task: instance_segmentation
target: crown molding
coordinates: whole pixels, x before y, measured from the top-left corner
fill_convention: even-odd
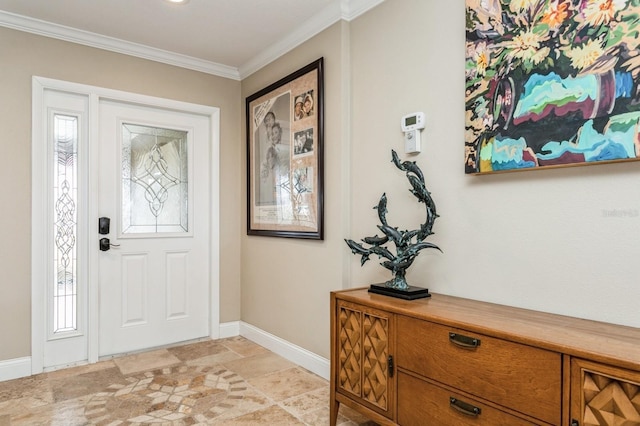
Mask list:
[[[385,0],[337,0],[294,30],[285,38],[270,47],[238,68],[225,65],[155,48],[148,46],[44,21],[7,12],[0,10],[0,26],[83,45],[141,58],[222,77],[237,80],[245,78],[311,38],[340,20],[351,21]]]
[[[343,17],[346,21],[350,21],[356,18],[369,10],[382,3],[385,0],[342,0],[344,6],[343,7]]]
[[[232,67],[144,45],[93,33],[3,11],[0,11],[0,26],[52,38],[137,57],[180,67],[235,80],[239,80],[240,76],[237,68]]]
[[[293,30],[283,39],[265,49],[259,54],[246,63],[239,67],[240,76],[241,80],[247,77],[303,43],[330,26],[342,18],[342,12],[339,2],[334,2],[317,14]]]
[[[277,43],[264,50],[258,55],[239,67],[240,79],[242,80],[321,32],[327,28],[340,20],[350,21],[383,2],[385,0],[336,0],[336,1],[291,32],[288,36]]]

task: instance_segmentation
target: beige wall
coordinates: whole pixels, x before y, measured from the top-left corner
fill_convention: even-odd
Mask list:
[[[425,111],[427,128],[422,132],[424,150],[415,159],[425,172],[427,185],[436,201],[441,217],[436,221],[434,241],[445,253],[423,252],[408,273],[410,284],[427,286],[433,291],[500,303],[640,327],[640,288],[637,269],[640,247],[636,240],[640,234],[640,163],[616,164],[482,176],[464,175],[464,36],[465,16],[464,1],[388,0],[351,23],[352,108],[352,192],[351,237],[358,238],[374,234],[377,220],[371,208],[385,190],[389,199],[389,216],[412,228],[423,219],[422,211],[409,193],[406,178],[388,162],[390,148],[402,149],[402,134],[399,128],[399,117],[414,111]],[[350,285],[360,285],[385,279],[385,270],[373,261],[361,268],[357,258],[352,256]],[[627,212],[631,215],[615,217],[606,213],[615,210]],[[417,212],[412,222],[404,211]],[[369,173],[374,168],[380,169],[380,173]]]
[[[342,238],[358,239],[375,234],[378,221],[373,208],[383,191],[389,197],[389,220],[394,225],[412,229],[424,219],[403,175],[390,164],[390,149],[397,149],[405,159],[399,122],[401,115],[416,111],[426,112],[427,128],[422,132],[424,152],[412,158],[421,166],[440,213],[433,239],[445,252],[424,252],[408,272],[409,283],[429,287],[431,291],[640,327],[637,304],[640,294],[635,265],[640,255],[640,216],[614,217],[608,211],[640,212],[640,162],[483,176],[465,176],[463,165],[464,125],[464,1],[385,0],[382,4],[349,23],[338,23],[239,83],[198,73],[0,28],[0,83],[4,165],[1,169],[3,207],[0,211],[3,241],[0,259],[3,276],[0,286],[0,360],[30,355],[30,79],[32,74],[221,107],[222,124],[221,322],[241,320],[322,356],[329,357],[329,290],[385,281],[389,276],[374,258],[362,268],[357,257],[350,254]],[[313,241],[246,236],[244,98],[322,56],[325,60],[325,241]]]
[[[338,23],[298,48],[242,81],[242,93],[243,99],[272,83],[319,58],[324,57],[325,116],[324,151],[325,165],[324,215],[325,233],[324,241],[252,236],[246,236],[246,223],[243,230],[242,245],[242,320],[248,323],[322,356],[328,357],[329,329],[328,317],[329,309],[329,290],[341,288],[345,252],[343,248],[346,222],[343,214],[345,193],[350,188],[346,179],[346,168],[348,164],[348,144],[343,133],[348,115],[348,96],[345,71],[344,41],[348,34],[348,23]]]
[[[239,252],[240,248],[240,200],[243,190],[240,185],[239,172],[242,168],[240,145],[241,109],[240,102],[240,82],[100,50],[7,29],[0,28],[0,114],[2,126],[2,138],[3,165],[0,169],[2,207],[0,213],[2,243],[0,247],[0,268],[2,275],[0,282],[0,360],[29,356],[31,352],[31,264],[31,79],[34,75],[121,90],[217,107],[221,108],[221,182],[225,183],[221,189],[221,261],[220,279],[221,285],[221,322],[238,320],[240,316]]]
[[[416,161],[423,170],[441,216],[436,222],[433,240],[445,253],[424,251],[408,272],[409,284],[428,287],[430,291],[640,327],[640,289],[635,268],[640,252],[636,239],[640,232],[640,217],[607,217],[606,210],[640,211],[638,163],[618,164],[483,176],[464,175],[464,1],[388,0],[348,24],[336,25],[243,81],[243,98],[322,55],[326,65],[325,173],[328,177],[325,193],[327,233],[324,243],[259,237],[242,236],[242,320],[328,358],[328,292],[335,288],[363,286],[391,278],[375,258],[360,268],[360,258],[350,254],[342,238],[358,239],[376,234],[378,221],[374,207],[383,192],[387,193],[390,224],[413,230],[424,220],[424,211],[409,192],[406,177],[391,164],[390,149],[398,150],[402,158]],[[422,133],[423,151],[417,156],[404,155],[400,117],[414,111],[425,111],[427,127]]]

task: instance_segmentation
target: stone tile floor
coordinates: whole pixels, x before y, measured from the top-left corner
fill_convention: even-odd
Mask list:
[[[70,368],[0,383],[0,426],[29,425],[120,425],[124,426],[143,425],[329,425],[329,384],[326,380],[242,337],[210,340],[114,358],[89,365]],[[340,406],[338,424],[343,426],[375,425],[347,407]]]

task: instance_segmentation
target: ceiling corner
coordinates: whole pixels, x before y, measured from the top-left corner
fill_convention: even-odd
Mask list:
[[[349,21],[352,20],[383,2],[385,0],[341,0],[342,19]]]
[[[385,0],[337,0],[323,11],[307,21],[293,31],[284,39],[264,51],[260,54],[238,68],[241,80],[247,77],[309,39],[340,19],[350,21],[383,2]]]

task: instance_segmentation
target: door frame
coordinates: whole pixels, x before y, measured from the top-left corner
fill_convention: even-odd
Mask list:
[[[220,194],[220,108],[190,103],[36,76],[32,77],[32,189],[31,286],[32,295],[31,306],[31,370],[33,375],[44,371],[44,352],[47,318],[46,300],[47,267],[49,251],[41,236],[50,230],[49,213],[46,209],[49,190],[47,175],[48,165],[44,95],[47,90],[65,92],[85,96],[89,99],[87,115],[89,128],[87,146],[88,156],[88,192],[96,193],[98,185],[98,151],[95,144],[99,143],[99,105],[101,101],[107,100],[207,116],[210,123],[210,153],[209,164],[210,194],[209,277],[209,335],[213,340],[220,337],[220,277],[219,273],[220,259],[219,204]],[[98,232],[89,232],[84,256],[88,261],[88,275],[86,304],[87,318],[86,330],[87,338],[87,363],[98,362],[99,352],[99,303]],[[85,221],[90,224],[96,221],[98,209],[97,196],[92,203],[87,203]]]

